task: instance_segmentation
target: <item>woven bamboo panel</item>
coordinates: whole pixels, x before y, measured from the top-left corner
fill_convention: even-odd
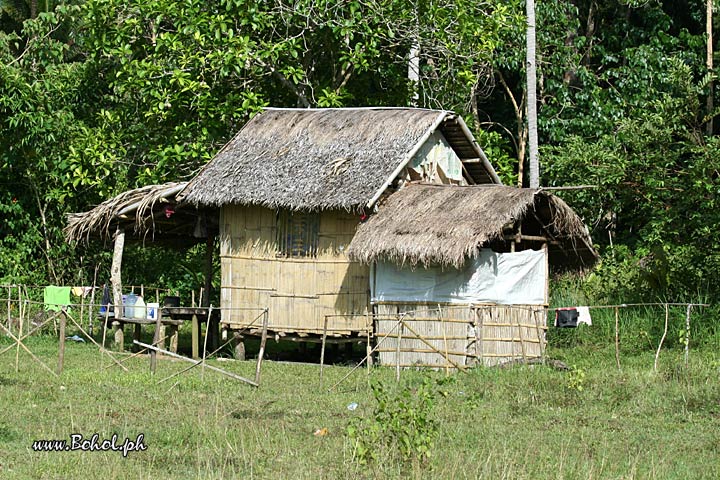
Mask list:
[[[478,354],[478,360],[488,367],[512,360],[538,358],[542,356],[545,344],[546,317],[542,306],[530,305],[493,305],[476,307],[476,322],[480,329],[479,344],[477,351],[473,341],[468,351],[474,356]]]
[[[471,312],[469,307],[461,308],[435,308],[421,304],[378,304],[376,319],[376,343],[388,335],[378,349],[380,364],[391,366],[399,364],[404,367],[415,365],[442,368],[454,368],[453,363],[463,366],[466,362],[466,352],[468,341],[468,329]],[[401,317],[404,324],[397,325]]]
[[[246,308],[269,309],[269,327],[277,331],[323,331],[325,315],[328,315],[328,331],[364,331],[367,326],[369,267],[348,261],[344,252],[353,236],[358,222],[358,218],[343,212],[320,212],[317,251],[316,257],[285,257],[280,254],[278,243],[278,217],[274,210],[259,207],[225,206],[221,218],[221,276],[222,280],[221,303],[224,309],[223,322],[238,327],[246,325],[257,317],[258,311],[241,310]]]
[[[543,355],[545,343],[545,315],[543,306],[512,306],[508,305],[464,306],[435,306],[419,303],[393,303],[389,304],[376,304],[375,310],[376,343],[383,342],[378,349],[379,363],[383,365],[409,367],[415,365],[442,368],[454,368],[453,363],[463,366],[478,363],[490,366],[513,360],[538,358]],[[406,325],[397,325],[401,317]]]

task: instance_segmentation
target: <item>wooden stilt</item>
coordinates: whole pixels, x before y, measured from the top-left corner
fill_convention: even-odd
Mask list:
[[[255,383],[259,385],[260,380],[260,376],[261,366],[263,358],[265,352],[265,348],[267,339],[268,317],[268,310],[266,309],[264,313],[262,331],[261,341],[260,346],[256,368],[255,379]]]

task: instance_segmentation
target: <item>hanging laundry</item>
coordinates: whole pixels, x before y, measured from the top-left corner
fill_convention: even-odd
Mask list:
[[[587,326],[592,326],[592,322],[590,314],[589,307],[585,306],[577,307],[578,314],[577,325],[584,324],[589,325]]]
[[[71,291],[72,295],[79,297],[83,296],[84,290],[84,288],[83,287],[79,287],[75,286],[77,287],[72,287]]]
[[[44,299],[45,309],[51,311],[60,311],[62,306],[66,306],[70,305],[70,299],[71,287],[47,286],[44,290]]]
[[[556,308],[555,326],[559,328],[573,328],[577,327],[579,314],[577,308]]]
[[[107,285],[103,285],[103,293],[100,310],[98,311],[102,314],[106,313],[107,311],[108,306],[111,302],[110,295],[110,290],[108,286]]]

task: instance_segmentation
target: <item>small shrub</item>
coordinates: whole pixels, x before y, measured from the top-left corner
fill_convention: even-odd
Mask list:
[[[426,464],[430,458],[433,445],[439,429],[434,418],[434,410],[439,392],[437,383],[425,375],[421,382],[404,386],[394,390],[379,382],[372,385],[372,391],[377,404],[371,417],[353,419],[347,428],[347,433],[354,446],[354,458],[364,464],[378,461],[381,451],[391,457],[397,457],[403,463],[411,462],[415,466]]]

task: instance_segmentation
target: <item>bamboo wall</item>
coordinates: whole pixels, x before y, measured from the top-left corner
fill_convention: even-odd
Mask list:
[[[359,219],[355,216],[339,211],[320,212],[319,237],[317,257],[298,257],[286,258],[278,255],[276,211],[262,207],[226,206],[221,211],[220,237],[221,241],[221,305],[223,309],[223,322],[234,328],[246,327],[257,318],[260,312],[248,308],[269,309],[269,329],[281,332],[322,333],[325,316],[328,316],[328,331],[338,334],[349,334],[354,331],[366,331],[369,300],[369,267],[348,260],[344,252],[354,235]]]
[[[490,366],[513,360],[538,358],[543,355],[545,343],[546,319],[544,306],[512,305],[453,306],[432,305],[416,303],[380,303],[375,306],[376,343],[382,342],[379,348],[379,364],[404,367],[421,366],[440,368],[456,368],[453,364],[464,366],[479,363]],[[405,325],[397,325],[401,317]]]

